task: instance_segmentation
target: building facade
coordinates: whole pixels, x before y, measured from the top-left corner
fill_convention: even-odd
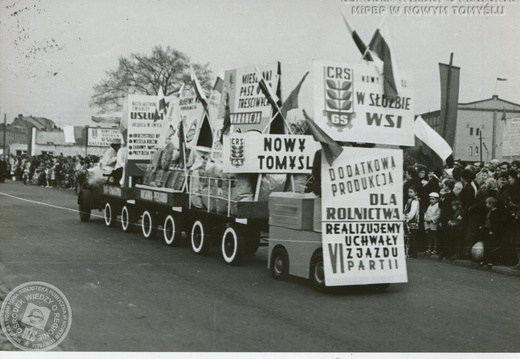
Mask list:
[[[515,136],[511,136],[511,132],[520,126],[520,120],[516,120],[520,115],[520,104],[518,104],[501,99],[496,94],[492,98],[468,103],[458,103],[457,119],[453,149],[453,157],[467,162],[488,161],[495,158],[501,160],[511,160],[515,158],[520,158],[520,139]],[[426,122],[439,133],[440,111],[433,111],[421,115]]]

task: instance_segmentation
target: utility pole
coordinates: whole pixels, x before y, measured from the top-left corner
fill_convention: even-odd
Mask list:
[[[87,157],[88,153],[88,131],[89,127],[87,124],[85,127],[85,157]]]
[[[4,112],[4,124],[3,141],[3,154],[5,157],[6,153],[6,140],[7,126],[6,119],[6,115]]]
[[[480,142],[480,152],[479,150],[480,156],[480,160],[481,164],[483,160],[482,151],[482,129],[480,129],[479,134],[480,134],[479,138]]]

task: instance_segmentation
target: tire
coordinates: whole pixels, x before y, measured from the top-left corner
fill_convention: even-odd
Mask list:
[[[123,231],[127,233],[136,231],[136,219],[135,210],[133,206],[125,205],[122,207],[121,214],[121,227]]]
[[[195,220],[192,226],[191,233],[191,244],[193,252],[198,255],[203,255],[207,253],[210,247],[210,243],[208,235],[205,233],[205,229],[203,223],[199,220]]]
[[[181,234],[182,234],[180,226],[180,221],[173,217],[170,213],[165,219],[163,226],[163,233],[165,244],[169,246],[174,246],[172,247],[178,246],[181,239]]]
[[[104,217],[105,225],[108,227],[114,227],[116,223],[117,219],[117,215],[112,205],[108,202],[105,204],[104,211]]]
[[[79,202],[79,213],[80,221],[83,222],[89,222],[91,215],[91,209],[88,204],[88,202],[84,195],[80,197]]]
[[[276,247],[271,254],[270,269],[272,277],[278,280],[287,280],[289,276],[289,260],[288,255],[286,251],[283,247]]]
[[[157,234],[158,229],[157,228],[157,222],[155,214],[150,212],[147,210],[145,210],[142,215],[141,224],[142,235],[147,239],[153,239]]]
[[[325,283],[324,266],[322,253],[318,253],[313,254],[311,261],[309,274],[309,278],[313,287],[317,290],[322,291],[326,289]]]
[[[221,250],[223,258],[226,263],[231,265],[235,265],[239,264],[242,260],[246,251],[246,240],[244,236],[244,230],[241,228],[233,226],[229,226],[224,232],[222,236],[221,246]]]

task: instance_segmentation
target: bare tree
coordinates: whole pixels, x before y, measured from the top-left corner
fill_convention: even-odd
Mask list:
[[[131,54],[128,58],[120,57],[117,69],[106,71],[106,77],[93,87],[94,93],[91,98],[90,106],[100,108],[100,113],[115,112],[121,110],[124,97],[129,94],[156,95],[161,85],[165,95],[169,96],[176,93],[185,84],[190,84],[190,76],[189,67],[192,66],[202,86],[209,91],[211,87],[212,73],[209,67],[209,63],[203,64],[191,63],[189,56],[168,46],[164,49],[160,45],[154,47],[151,55],[136,53]]]

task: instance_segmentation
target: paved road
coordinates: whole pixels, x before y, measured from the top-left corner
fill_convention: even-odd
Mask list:
[[[125,234],[118,228],[107,228],[99,217],[86,224],[79,221],[73,191],[42,188],[9,182],[0,185],[0,273],[6,286],[12,288],[26,281],[45,281],[59,288],[69,300],[73,314],[72,328],[61,346],[64,350],[115,351],[145,351],[344,352],[519,352],[520,313],[519,308],[520,278],[486,271],[473,270],[440,262],[419,259],[408,261],[409,283],[391,285],[385,293],[374,293],[352,288],[324,294],[313,291],[304,281],[294,279],[282,283],[271,278],[266,268],[267,252],[263,247],[240,267],[232,267],[224,264],[217,249],[204,257],[195,256],[188,247],[170,248],[158,240],[146,240],[139,234]]]

